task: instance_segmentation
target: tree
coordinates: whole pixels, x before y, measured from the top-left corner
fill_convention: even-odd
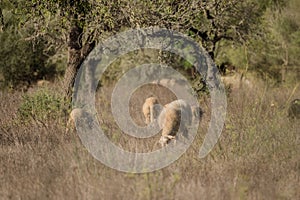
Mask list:
[[[31,39],[33,39],[37,36],[44,36],[53,45],[60,47],[67,44],[68,52],[68,62],[63,81],[63,86],[67,99],[72,95],[72,89],[76,75],[82,63],[86,57],[94,47],[97,41],[101,40],[105,34],[103,33],[118,31],[121,24],[125,24],[124,17],[117,16],[120,7],[113,1],[102,1],[54,0],[50,1],[40,0],[30,0],[32,1],[19,2],[15,2],[18,8],[20,13],[25,13],[25,18],[21,22],[22,24],[31,23],[35,23],[35,33]]]
[[[272,1],[261,2],[266,7],[259,30],[263,30],[259,34],[259,38],[252,37],[246,42],[248,43],[247,47],[249,60],[249,64],[252,69],[269,76],[278,81],[284,81],[286,72],[289,67],[299,65],[300,41],[300,22],[299,24],[300,17],[299,13],[300,9],[299,1],[295,0],[276,0]],[[241,53],[242,48],[238,45],[233,49],[228,48],[221,51],[226,52],[226,55],[230,57],[232,61],[242,60],[245,58],[241,56],[235,56]]]
[[[63,38],[68,38],[67,42],[68,50],[68,64],[64,78],[65,96],[70,97],[72,93],[72,88],[78,69],[85,58],[94,47],[97,42],[106,37],[121,30],[121,28],[139,28],[153,26],[158,26],[187,33],[198,40],[214,59],[217,44],[222,40],[229,40],[238,42],[242,42],[248,39],[249,35],[253,34],[256,30],[256,24],[258,24],[264,8],[254,0],[208,0],[204,1],[192,0],[158,0],[150,1],[146,0],[134,1],[120,0],[116,1],[96,0],[31,0],[27,1],[16,1],[17,6],[22,13],[26,13],[26,17],[23,23],[33,23],[37,26],[35,35],[42,35],[49,38],[56,43],[64,43]],[[44,24],[52,25],[48,27]]]
[[[33,30],[32,24],[28,24],[20,29],[18,26],[18,16],[14,14],[14,5],[8,1],[0,1],[0,19],[1,23],[0,40],[0,72],[4,79],[4,86],[8,86],[12,88],[19,88],[19,86],[24,86],[21,88],[26,89],[32,83],[40,79],[49,78],[53,78],[56,74],[56,68],[49,63],[47,63],[48,58],[52,56],[54,52],[50,49],[45,48],[47,47],[46,41],[42,38],[38,37],[34,40],[25,40],[25,38],[32,34]]]

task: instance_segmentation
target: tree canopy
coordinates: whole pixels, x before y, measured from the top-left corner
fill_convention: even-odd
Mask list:
[[[110,0],[26,0],[1,0],[0,22],[3,35],[9,27],[14,27],[18,33],[26,28],[28,34],[21,36],[26,41],[38,41],[42,39],[46,49],[56,52],[60,49],[68,48],[68,59],[64,79],[65,90],[68,97],[72,93],[71,89],[77,72],[82,62],[96,44],[113,34],[131,28],[141,28],[155,26],[179,31],[192,37],[204,47],[214,60],[218,56],[219,48],[228,45],[245,46],[250,49],[249,45],[261,40],[271,40],[273,45],[277,48],[290,50],[289,45],[293,46],[293,52],[297,52],[297,48],[299,36],[298,31],[298,24],[288,12],[292,9],[291,3],[297,4],[295,0],[247,0],[243,1],[237,0],[156,0],[152,1],[146,0],[134,1],[120,0],[116,1]],[[287,58],[285,53],[280,57],[285,63]],[[289,57],[293,57],[297,54],[288,52]],[[260,46],[255,44],[252,52],[258,52],[254,48]],[[297,8],[293,13],[297,13]],[[287,32],[292,34],[285,34]]]

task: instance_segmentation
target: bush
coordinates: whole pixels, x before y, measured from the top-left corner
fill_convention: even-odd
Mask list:
[[[55,119],[63,115],[63,110],[64,102],[63,98],[59,96],[56,94],[51,93],[48,89],[41,89],[30,95],[26,94],[24,95],[20,106],[18,109],[18,114],[21,120],[23,121],[27,121],[31,119],[40,121],[44,121],[50,119]]]
[[[14,89],[20,86],[27,88],[31,84],[41,79],[53,79],[58,74],[63,70],[58,68],[62,59],[61,58],[49,60],[56,53],[55,46],[50,46],[50,43],[43,34],[36,36],[34,34],[36,28],[34,24],[19,25],[21,22],[24,16],[17,12],[14,4],[8,1],[0,3],[2,8],[1,12],[3,18],[2,25],[0,32],[0,79],[3,85]]]
[[[5,86],[16,88],[21,85],[29,85],[34,82],[40,79],[46,79],[53,78],[56,73],[55,66],[47,64],[48,57],[54,52],[46,52],[51,54],[46,56],[45,51],[46,45],[42,38],[40,38],[34,41],[27,41],[22,38],[19,33],[13,30],[7,30],[0,34],[0,70],[3,76]]]

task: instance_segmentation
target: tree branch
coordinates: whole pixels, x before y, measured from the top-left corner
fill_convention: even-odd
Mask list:
[[[208,36],[207,31],[202,32],[199,30],[193,27],[190,27],[189,30],[190,31],[192,32],[204,40],[204,41],[208,41]]]
[[[4,23],[4,19],[3,15],[2,8],[0,8],[0,31],[2,31],[5,25]]]

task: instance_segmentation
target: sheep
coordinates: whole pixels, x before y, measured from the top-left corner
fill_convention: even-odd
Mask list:
[[[184,132],[183,133],[183,135],[187,137],[187,130],[186,125],[190,125],[192,117],[191,108],[184,100],[176,100],[164,106],[164,108],[161,112],[158,118],[158,122],[159,126],[162,130],[162,135],[159,141],[162,147],[166,146],[172,139],[174,139],[176,143],[176,135],[178,131]],[[180,126],[180,124],[182,129],[180,130],[179,131]]]
[[[144,115],[145,119],[145,122],[148,126],[148,124],[152,123],[157,116],[157,114],[154,108],[155,104],[159,104],[159,102],[157,98],[152,96],[146,99],[144,105],[143,103],[142,111]]]
[[[181,116],[181,110],[180,108],[172,107],[172,105],[168,104],[163,110],[159,116],[158,121],[160,128],[162,128],[162,135],[159,141],[159,142],[163,148],[165,146],[173,139],[175,139],[175,137],[178,131],[180,126]]]
[[[160,85],[168,88],[179,87],[186,87],[187,81],[186,81],[183,79],[177,78],[179,79],[171,78],[169,79],[167,78],[163,79],[155,80],[151,83],[153,84]]]
[[[176,82],[176,80],[174,79],[158,79],[160,80],[156,80],[151,83],[156,84],[158,84],[164,86],[174,86]]]
[[[154,106],[160,104],[156,97],[150,97],[145,100],[143,107],[143,113],[146,120],[146,124],[152,123],[155,120],[157,120],[159,126],[162,130],[162,135],[159,141],[162,147],[166,146],[171,140],[175,139],[176,143],[176,135],[178,131],[182,132],[183,136],[187,137],[187,126],[192,124],[193,119],[196,117],[201,117],[201,109],[195,106],[191,107],[188,103],[181,99],[180,100],[176,100],[168,104],[166,104],[162,110]],[[193,107],[193,112],[192,110]]]
[[[203,113],[202,109],[197,105],[193,105],[192,107],[191,105],[192,118],[192,122],[195,122],[197,120],[198,122],[198,120],[200,121],[202,117]]]
[[[50,83],[50,81],[44,80],[38,80],[37,82],[37,86],[40,87],[44,87],[49,85]]]
[[[254,89],[254,85],[253,85],[252,81],[251,81],[242,74],[240,73],[234,73],[233,75],[227,76],[222,76],[221,79],[222,82],[233,91],[236,91],[243,87],[246,87],[248,89]]]
[[[72,110],[69,116],[69,118],[66,127],[66,133],[70,131],[70,129],[73,130],[75,129],[75,124],[77,123],[81,123],[81,125],[86,122],[91,129],[94,120],[92,115],[87,111],[81,108],[76,108]]]
[[[83,114],[83,113],[82,109],[78,108],[74,108],[76,109],[73,109],[69,115],[69,117],[66,127],[66,131],[65,131],[66,133],[69,132],[70,128],[71,130],[75,129],[75,125],[76,119],[79,119]]]
[[[290,105],[288,109],[288,115],[290,118],[294,118],[295,120],[295,118],[300,119],[300,99],[294,99],[290,104]]]

